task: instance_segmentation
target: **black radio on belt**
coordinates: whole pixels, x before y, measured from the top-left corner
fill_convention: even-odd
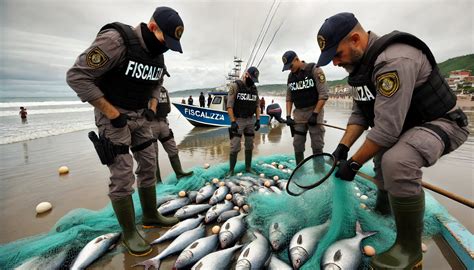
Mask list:
[[[460,109],[457,109],[447,114],[443,117],[445,118],[456,122],[459,127],[463,127],[468,126],[468,119],[465,113]]]

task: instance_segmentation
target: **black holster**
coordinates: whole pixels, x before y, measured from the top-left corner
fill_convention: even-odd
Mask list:
[[[95,148],[100,160],[102,164],[108,166],[114,163],[115,157],[120,154],[125,154],[129,152],[129,147],[126,145],[115,145],[108,139],[102,136],[98,137],[94,130],[88,133],[89,140],[91,140]]]
[[[241,137],[242,135],[238,133],[234,133],[232,129],[233,128],[228,128],[228,131],[230,140],[234,139],[232,138],[236,136]]]

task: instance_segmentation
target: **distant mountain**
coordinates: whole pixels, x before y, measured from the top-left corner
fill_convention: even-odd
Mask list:
[[[474,54],[470,54],[449,59],[443,62],[438,64],[441,72],[444,77],[447,77],[450,71],[457,70],[465,69],[469,70],[474,71]],[[286,93],[286,84],[269,84],[265,85],[258,85],[259,96],[284,96]],[[173,97],[189,97],[190,94],[194,97],[199,96],[200,92],[204,92],[207,98],[207,92],[215,91],[215,88],[202,88],[200,89],[194,89],[172,92],[169,94]],[[346,84],[348,76],[344,78],[339,80],[328,81],[329,87],[333,87],[340,84]]]

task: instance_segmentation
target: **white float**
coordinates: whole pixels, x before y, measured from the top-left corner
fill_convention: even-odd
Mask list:
[[[374,256],[376,252],[374,248],[372,246],[368,245],[367,245],[363,247],[364,254],[368,256]]]
[[[212,233],[217,234],[218,234],[220,230],[220,226],[216,225],[214,226],[213,226],[211,230],[212,230]]]
[[[275,175],[273,178],[274,181],[275,179],[275,181],[279,180],[279,176]]]
[[[36,212],[39,214],[44,213],[51,210],[52,208],[52,204],[49,202],[43,202],[39,203],[36,207]]]
[[[360,199],[365,200],[369,199],[368,198],[368,196],[366,195],[362,195],[361,194]]]
[[[58,170],[59,174],[65,174],[69,173],[69,168],[66,166],[60,166]]]
[[[209,163],[205,163],[203,166],[204,169],[208,169],[210,166],[210,164]]]

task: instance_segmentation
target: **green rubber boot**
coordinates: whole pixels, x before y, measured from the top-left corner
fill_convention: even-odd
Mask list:
[[[172,167],[175,173],[177,178],[180,179],[180,178],[193,175],[193,171],[187,172],[183,171],[181,163],[178,155],[170,157],[169,157],[171,164]]]
[[[252,158],[252,150],[245,150],[245,168],[246,172],[254,174],[257,174],[256,171],[253,170],[251,166]]]
[[[421,239],[423,227],[423,219],[425,202],[423,190],[420,194],[410,197],[395,197],[389,194],[389,198],[395,220],[397,231],[397,237],[393,246],[387,251],[377,255],[372,258],[371,265],[372,269],[422,269],[422,260]]]
[[[297,166],[302,161],[304,160],[304,152],[295,152],[295,160]]]
[[[172,217],[166,217],[162,215],[157,211],[157,207],[156,192],[155,185],[150,187],[142,188],[138,188],[139,196],[143,214],[142,218],[143,228],[147,229],[160,227],[167,228],[172,226],[179,222],[178,218]]]
[[[378,188],[376,202],[374,210],[384,216],[390,215],[391,214],[391,210],[387,191],[379,189]]]
[[[232,151],[229,156],[229,171],[226,175],[226,177],[229,177],[234,175],[235,174],[234,170],[237,160],[237,158],[238,152],[233,153]]]
[[[112,200],[112,205],[118,221],[122,229],[122,233],[123,243],[131,255],[136,256],[145,256],[152,252],[152,247],[144,239],[137,230],[135,223],[135,214],[133,202],[131,194],[123,198],[116,200]]]

